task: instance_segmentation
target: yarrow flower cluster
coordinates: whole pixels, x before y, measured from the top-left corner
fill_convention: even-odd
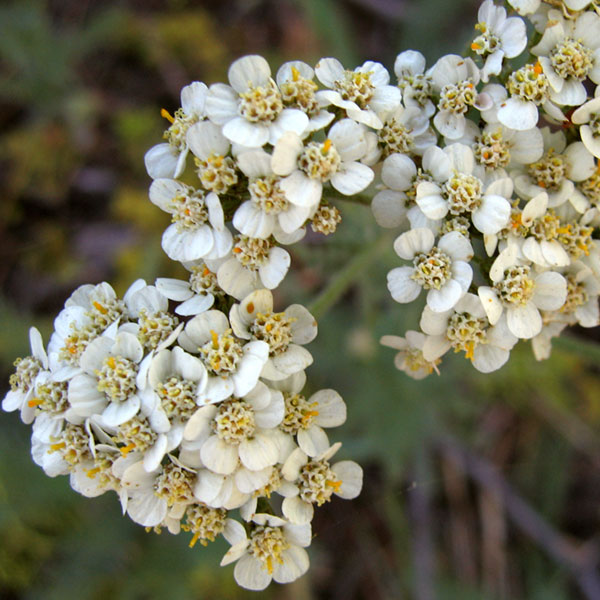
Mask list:
[[[393,80],[385,66],[371,60],[351,70],[334,58],[322,58],[314,67],[298,60],[283,64],[274,75],[264,57],[242,56],[230,66],[227,84],[193,82],[181,91],[181,108],[161,113],[168,123],[163,142],[146,152],[150,201],[172,217],[161,238],[164,252],[188,271],[187,279],[158,278],[152,286],[138,279],[120,299],[108,283],[82,286],[73,293],[58,316],[47,348],[37,330],[30,330],[31,356],[18,360],[2,409],[20,412],[23,422],[32,425],[32,456],[49,476],[69,475],[72,488],[88,497],[114,490],[129,518],[150,530],[191,533],[190,545],[205,544],[222,534],[231,545],[221,564],[235,563],[234,576],[239,585],[255,590],[295,580],[307,570],[313,511],[336,495],[348,499],[360,494],[363,470],[353,461],[333,459],[341,444],[330,442],[327,429],[345,423],[346,404],[333,389],[305,392],[306,370],[314,359],[305,347],[317,334],[317,323],[307,308],[295,303],[277,312],[273,295],[291,265],[287,246],[301,241],[308,228],[325,235],[334,233],[342,217],[336,201],[364,192],[375,182],[371,211],[380,226],[399,230],[393,248],[400,261],[386,278],[392,298],[402,304],[425,299],[418,330],[383,337],[381,343],[397,350],[395,366],[418,380],[436,371],[447,351],[461,352],[481,373],[500,369],[519,340],[531,340],[536,359],[548,357],[552,339],[569,325],[599,325],[600,250],[594,238],[600,219],[600,22],[595,2],[510,0],[506,8],[485,0],[480,7],[469,56],[447,55],[428,68],[423,54],[410,49],[397,55]]]
[[[222,564],[238,560],[234,573],[239,584],[250,589],[264,589],[272,579],[285,584],[307,571],[313,509],[336,496],[353,499],[362,489],[362,469],[354,461],[330,461],[341,444],[331,444],[325,429],[341,425],[346,419],[346,404],[334,390],[324,389],[308,395],[305,391],[305,368],[312,363],[312,355],[303,347],[317,335],[317,324],[306,308],[297,304],[276,313],[270,290],[256,290],[228,310],[225,296],[212,287],[212,305],[185,320],[176,312],[192,298],[183,299],[184,282],[162,279],[159,286],[172,296],[178,288],[181,300],[174,312],[169,311],[169,299],[156,287],[138,279],[120,299],[108,283],[76,289],[55,321],[55,330],[46,348],[37,329],[30,329],[31,356],[16,361],[8,392],[1,406],[6,411],[20,410],[22,420],[32,426],[32,457],[49,476],[68,475],[73,489],[90,498],[113,490],[118,496],[123,510],[134,522],[160,533],[163,528],[174,534],[190,532],[190,546],[204,545],[222,535],[233,544]]]

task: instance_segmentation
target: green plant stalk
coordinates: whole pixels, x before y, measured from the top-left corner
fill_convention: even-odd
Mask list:
[[[360,252],[336,275],[330,280],[328,284],[318,297],[308,308],[312,315],[317,319],[321,318],[338,300],[344,293],[362,274],[371,264],[372,262],[392,246],[392,235],[388,233],[379,237],[375,241],[368,245]]]

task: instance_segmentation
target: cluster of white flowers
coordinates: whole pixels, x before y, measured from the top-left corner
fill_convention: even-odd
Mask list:
[[[302,240],[307,226],[325,235],[335,232],[342,214],[330,201],[362,193],[379,177],[371,207],[379,226],[400,229],[393,249],[405,263],[388,273],[388,288],[395,301],[409,304],[427,290],[419,330],[382,338],[382,343],[398,350],[395,365],[417,379],[436,371],[446,351],[462,352],[483,373],[501,368],[520,339],[531,340],[537,359],[549,356],[551,339],[569,325],[599,325],[600,250],[593,237],[600,218],[600,18],[595,0],[510,0],[508,9],[485,0],[480,7],[470,56],[446,55],[428,69],[423,55],[413,49],[399,54],[394,64],[395,83],[383,65],[372,61],[348,70],[336,58],[323,58],[313,67],[297,60],[283,64],[274,76],[262,56],[244,56],[230,66],[227,84],[192,83],[181,91],[181,109],[161,112],[169,124],[162,142],[146,152],[150,201],[172,216],[161,242],[166,254],[189,270],[189,280],[158,278],[153,286],[137,280],[121,301],[107,283],[81,287],[67,300],[46,350],[36,329],[31,331],[32,356],[19,360],[2,408],[20,411],[23,421],[33,424],[33,458],[50,475],[69,474],[73,488],[90,497],[114,489],[129,517],[147,528],[188,531],[203,544],[222,533],[232,546],[222,564],[234,562],[236,582],[249,589],[264,589],[271,580],[288,583],[307,571],[313,509],[336,495],[351,499],[360,493],[363,472],[354,461],[330,462],[340,445],[330,443],[324,428],[341,425],[347,416],[344,402],[333,389],[302,396],[311,354],[303,347],[316,336],[316,320],[298,303],[275,313],[273,295],[291,265],[286,246]],[[244,524],[228,516],[235,509]]]
[[[379,225],[403,229],[393,248],[405,264],[388,273],[388,289],[398,303],[412,302],[424,288],[428,292],[418,331],[408,331],[404,337],[384,335],[382,343],[398,350],[395,366],[417,379],[437,370],[443,355],[451,349],[463,353],[481,373],[497,370],[508,361],[511,350],[519,340],[530,340],[537,360],[549,357],[552,339],[569,325],[592,327],[599,325],[600,250],[593,236],[600,221],[600,87],[600,20],[595,2],[509,0],[510,7],[531,20],[529,28],[521,16],[507,16],[507,9],[485,0],[480,7],[470,56],[445,55],[426,71],[424,57],[415,51],[402,52],[396,59],[395,69],[407,113],[411,109],[412,126],[402,129],[403,141],[386,154],[381,171],[382,184],[371,206]]]
[[[270,290],[256,290],[227,310],[227,296],[213,284],[210,303],[202,295],[200,308],[191,295],[194,284],[162,279],[154,287],[138,279],[120,300],[109,283],[82,286],[71,295],[57,319],[47,349],[35,327],[30,330],[31,356],[18,360],[2,408],[7,411],[19,410],[23,421],[32,425],[32,457],[48,476],[69,475],[72,488],[88,498],[116,491],[123,510],[134,522],[160,533],[162,527],[175,535],[182,530],[192,534],[190,545],[207,544],[221,534],[233,545],[221,564],[238,561],[234,573],[238,584],[250,589],[264,589],[272,579],[282,583],[293,581],[307,570],[313,506],[329,501],[333,493],[343,498],[356,498],[362,488],[362,469],[353,461],[330,462],[341,444],[330,444],[325,428],[341,425],[346,419],[346,404],[334,390],[324,388],[308,397],[302,393],[306,379],[304,370],[314,359],[303,346],[315,338],[318,325],[306,308],[297,304],[275,313]],[[175,313],[169,311],[169,299],[161,290],[180,298]],[[195,272],[196,277],[208,278],[208,271]],[[235,509],[243,524],[230,515]],[[194,315],[184,321],[180,314]]]

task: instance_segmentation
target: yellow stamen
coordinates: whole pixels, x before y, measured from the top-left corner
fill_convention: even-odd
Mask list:
[[[40,399],[38,398],[34,398],[28,401],[28,406],[32,408],[36,406],[38,406],[44,402]]]
[[[300,73],[296,68],[292,66],[291,68],[292,76],[292,80],[295,82],[299,81]]]
[[[538,61],[537,61],[534,66],[533,70],[536,75],[540,75],[543,71],[543,69],[541,63]]]
[[[49,453],[51,453],[57,451],[66,447],[66,446],[65,442],[58,442],[60,443],[51,444],[50,447]]]
[[[326,155],[329,151],[332,145],[332,141],[328,138],[324,141],[323,146],[323,147],[321,151],[323,155]]]
[[[326,485],[333,488],[335,493],[339,492],[342,482],[341,480],[334,481],[328,480],[326,480]]]
[[[200,538],[200,533],[198,532],[196,532],[189,543],[189,548],[193,548],[198,540],[199,536]]]
[[[214,349],[218,349],[218,334],[213,330],[211,330],[210,333],[211,333],[212,341],[212,345]]]
[[[116,367],[116,361],[114,357],[115,356],[109,356],[106,361],[107,365],[112,369],[115,369]]]
[[[97,473],[98,474],[99,473],[101,469],[99,467],[95,467],[95,468],[88,470],[86,473],[88,478],[94,479]]]
[[[166,109],[162,108],[160,113],[163,118],[167,119],[170,123],[174,123],[175,119],[174,118]]]
[[[314,410],[304,411],[302,417],[302,421],[305,422],[309,420],[310,418],[315,417],[319,415],[319,411]]]
[[[273,557],[269,556],[266,558],[266,562],[268,573],[271,574],[273,573],[273,569],[272,558]]]

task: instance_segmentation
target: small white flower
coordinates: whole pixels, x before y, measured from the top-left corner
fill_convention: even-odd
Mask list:
[[[192,261],[204,258],[220,258],[230,251],[233,237],[224,224],[224,215],[218,196],[212,192],[206,195],[202,192],[173,179],[155,179],[150,188],[150,200],[164,211],[171,214],[173,223],[166,229],[162,237],[162,246],[169,258],[179,261]]]
[[[269,344],[269,358],[261,373],[261,377],[268,380],[280,380],[303,370],[311,364],[313,360],[309,352],[300,346],[312,341],[317,336],[317,324],[314,318],[304,306],[297,304],[291,305],[282,312],[273,312],[273,295],[268,289],[254,291],[244,298],[241,303],[232,305],[229,316],[233,331],[240,338],[250,340],[261,340]]]
[[[311,214],[313,207],[294,203],[294,198],[287,195],[281,185],[281,178],[275,175],[271,167],[271,156],[262,150],[248,152],[238,155],[238,163],[243,173],[249,178],[248,187],[250,194],[250,199],[242,202],[236,211],[232,221],[235,228],[242,234],[251,238],[267,239],[272,235],[282,231],[287,234],[294,234],[302,227]]]
[[[155,283],[157,288],[166,298],[181,303],[175,309],[176,314],[184,316],[193,316],[211,308],[217,298],[223,297],[225,293],[218,285],[216,274],[208,268],[207,264],[203,263],[196,265],[186,265],[190,273],[189,281],[184,281],[171,278],[158,278]]]
[[[315,71],[317,76],[322,83],[330,89],[319,93],[333,105],[344,109],[348,117],[355,121],[376,129],[382,128],[382,121],[400,105],[401,99],[400,91],[397,87],[389,85],[389,73],[380,63],[368,61],[353,70],[346,70],[336,58],[322,58],[316,66]]]
[[[228,74],[230,86],[218,83],[210,86],[206,101],[206,111],[210,120],[217,125],[223,126],[222,133],[230,141],[249,148],[261,147],[267,143],[274,145],[285,131],[292,131],[301,136],[308,124],[308,116],[300,110],[291,108],[284,108],[281,92],[271,77],[270,67],[265,59],[256,55],[241,57],[231,65]]]
[[[468,262],[474,254],[470,241],[458,232],[451,232],[441,237],[437,245],[435,245],[435,235],[427,228],[410,230],[398,237],[394,243],[394,249],[399,256],[406,260],[412,260],[413,266],[398,267],[388,273],[388,287],[394,300],[401,303],[411,302],[419,295],[422,289],[427,289],[427,305],[436,312],[443,312],[453,307],[468,290],[473,274],[472,269]]]
[[[366,189],[375,176],[372,169],[358,161],[365,156],[368,146],[365,127],[349,119],[342,119],[334,124],[329,131],[327,139],[323,142],[310,142],[305,145],[299,136],[292,133],[284,134],[274,148],[271,165],[274,173],[283,177],[279,185],[290,202],[298,206],[315,208],[320,201],[324,183],[330,181],[332,186],[343,195],[354,195]]]
[[[486,373],[497,370],[507,362],[512,348],[519,340],[507,330],[506,319],[501,319],[494,327],[490,326],[480,298],[473,294],[466,294],[453,309],[440,313],[435,313],[426,306],[422,315],[420,325],[424,333],[428,334],[423,347],[423,355],[425,359],[432,362],[439,358],[451,348],[456,352],[462,351],[478,371]]]
[[[402,92],[402,98],[406,107],[415,106],[424,111],[427,117],[431,117],[435,112],[435,106],[431,99],[433,92],[433,82],[429,73],[425,73],[426,59],[420,52],[412,50],[408,50],[399,54],[395,59],[394,70],[398,80],[398,85]]]
[[[289,253],[270,240],[265,240],[258,238],[251,238],[243,235],[236,237],[234,246],[229,256],[217,261],[206,261],[212,271],[216,271],[218,285],[225,292],[238,300],[242,299],[254,290],[263,288],[272,289],[276,288],[285,276],[289,268],[291,260]],[[300,238],[304,233],[300,231]]]
[[[167,143],[161,143],[151,148],[146,154],[144,159],[147,172],[153,179],[162,178],[178,178],[185,168],[186,159],[188,151],[186,136],[189,127],[205,117],[205,106],[207,87],[204,83],[194,82],[181,89],[181,108],[172,117],[164,108],[162,114],[171,124],[164,134]]]
[[[416,380],[423,379],[435,371],[438,375],[439,373],[437,365],[442,361],[438,358],[432,361],[425,359],[423,352],[424,345],[427,338],[423,333],[411,330],[406,332],[405,337],[390,335],[383,336],[379,342],[383,345],[399,351],[394,357],[394,364],[398,370],[404,371],[407,375]]]
[[[551,10],[548,15],[549,19],[540,42],[530,50],[537,56],[550,85],[550,99],[558,105],[579,106],[587,100],[587,92],[583,83],[588,77],[595,83],[600,83],[600,38],[598,34],[600,27],[600,17],[593,12],[583,12],[574,19],[566,20],[559,11]]]
[[[297,579],[307,571],[309,566],[309,558],[305,548],[309,546],[311,541],[311,524],[295,525],[277,516],[265,514],[255,514],[252,519],[249,534],[247,534],[243,526],[239,523],[226,529],[223,535],[232,546],[221,561],[221,567],[237,561],[234,571],[235,580],[241,587],[257,591],[265,589],[273,580],[279,583],[288,583]]]
[[[311,458],[299,448],[292,452],[282,467],[282,472],[286,481],[294,484],[295,490],[284,498],[282,505],[283,515],[293,523],[300,524],[311,523],[314,513],[314,504],[320,506],[329,501],[334,494],[345,499],[352,499],[357,497],[362,489],[363,477],[362,468],[356,463],[352,461],[341,461],[331,465],[330,460],[342,445],[337,443],[327,449],[318,456]]]
[[[280,458],[278,435],[275,429],[284,417],[284,404],[282,392],[271,390],[261,381],[255,387],[241,398],[235,397],[215,405],[204,406],[197,410],[187,423],[184,432],[184,438],[187,442],[184,459],[187,464],[191,460],[220,475],[232,475],[238,468],[239,464],[249,471],[261,471],[276,464]],[[196,457],[192,457],[192,448],[196,449]],[[261,477],[257,483],[264,485]]]
[[[34,326],[29,329],[29,336],[31,351],[31,356],[19,359],[15,363],[16,371],[10,378],[10,389],[2,401],[2,410],[9,412],[20,409],[21,419],[26,424],[31,423],[35,416],[36,403],[31,403],[40,376],[48,369],[48,359],[40,332]]]
[[[485,58],[485,64],[481,71],[481,80],[487,82],[490,75],[496,75],[500,74],[504,57],[513,58],[519,55],[524,50],[527,43],[527,39],[525,22],[517,17],[506,18],[506,8],[499,6],[495,6],[492,0],[485,0],[481,5],[478,12],[478,22],[475,28],[481,32],[471,44],[471,49],[477,54]]]
[[[571,121],[576,125],[580,125],[579,132],[582,140],[587,150],[597,158],[600,158],[600,98],[598,95],[598,87],[595,98],[587,102],[574,111],[571,117]]]
[[[179,336],[179,343],[184,350],[193,354],[199,353],[208,373],[208,381],[206,387],[199,396],[199,404],[209,404],[222,401],[234,395],[240,398],[255,387],[264,364],[268,361],[269,345],[263,341],[253,341],[246,343],[232,334],[227,317],[219,310],[210,310],[196,316],[187,323],[185,329]]]
[[[507,225],[510,215],[510,204],[507,199],[512,195],[512,181],[507,177],[491,181],[487,186],[475,174],[475,159],[473,151],[467,146],[458,143],[447,146],[444,150],[450,158],[451,171],[443,185],[426,181],[418,184],[416,201],[422,212],[430,219],[442,219],[448,214],[454,216],[467,215],[477,230],[485,234],[495,234]]]

